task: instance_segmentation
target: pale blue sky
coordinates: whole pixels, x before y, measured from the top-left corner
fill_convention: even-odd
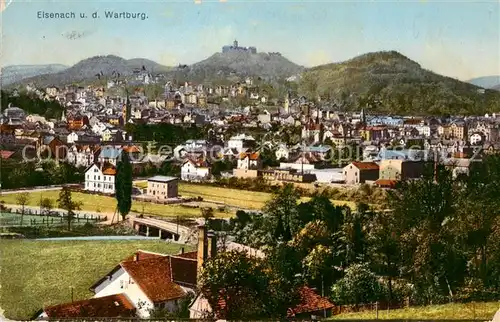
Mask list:
[[[464,79],[488,75],[500,74],[500,2],[442,1],[407,1],[389,2],[375,1],[353,2],[327,1],[244,1],[228,0],[224,3],[202,0],[202,4],[195,4],[193,0],[113,1],[21,1],[15,0],[2,14],[3,35],[2,52],[2,65],[60,63],[70,65],[90,56],[112,54],[128,58],[140,57],[151,59],[166,65],[188,64],[204,59],[235,39],[243,46],[256,46],[259,51],[278,51],[291,60],[301,65],[308,66],[345,60],[363,53],[381,50],[397,50],[429,69],[448,76]],[[149,16],[146,20],[87,19],[55,20],[37,19],[37,11],[86,13],[90,15],[97,10],[103,17],[105,10],[143,12]],[[73,31],[85,35],[78,39],[69,39],[64,35]]]

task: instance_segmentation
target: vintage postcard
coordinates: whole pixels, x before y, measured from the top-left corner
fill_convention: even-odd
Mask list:
[[[53,321],[226,320],[277,320],[363,319],[500,321],[500,2],[463,0],[340,1],[272,0],[0,0],[0,321],[49,320]]]

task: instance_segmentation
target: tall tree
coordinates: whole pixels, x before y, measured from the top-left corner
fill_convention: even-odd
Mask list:
[[[20,224],[22,227],[23,223],[23,219],[25,212],[25,207],[29,202],[30,196],[28,192],[24,192],[17,195],[16,200],[17,204],[21,206],[21,219]]]
[[[68,187],[64,186],[61,190],[59,194],[58,202],[58,206],[62,209],[66,210],[67,212],[67,216],[68,230],[71,230],[71,223],[75,215],[75,210],[76,210],[80,209],[81,205],[81,203],[72,200],[72,194]]]
[[[298,192],[292,184],[287,184],[268,202],[267,202],[263,210],[267,214],[267,218],[270,222],[267,228],[271,229],[270,234],[274,235],[274,240],[280,240],[287,241],[291,240],[293,235],[301,229],[298,214],[298,208],[297,204],[300,196]]]
[[[117,165],[117,170],[115,186],[116,193],[115,194],[117,201],[117,207],[123,221],[124,220],[130,211],[132,202],[132,187],[133,189],[132,180],[132,167],[129,158],[128,153],[122,151],[121,155],[120,160]]]
[[[50,212],[53,208],[53,200],[49,198],[44,198],[40,200],[39,205],[43,212],[47,214],[51,213]]]

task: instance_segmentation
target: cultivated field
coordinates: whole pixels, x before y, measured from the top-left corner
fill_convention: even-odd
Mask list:
[[[179,194],[186,197],[202,197],[206,201],[213,201],[219,203],[223,203],[228,206],[256,210],[261,210],[265,203],[272,198],[272,194],[264,192],[258,192],[252,191],[218,187],[180,182],[179,185]],[[347,205],[352,208],[355,208],[355,203],[347,201],[333,200],[332,202],[337,205]],[[147,181],[139,181],[133,183],[138,187],[143,188],[147,186]],[[306,201],[311,198],[303,197],[300,201]]]
[[[433,319],[437,320],[442,319],[483,319],[487,321],[491,321],[495,314],[500,308],[500,302],[478,302],[476,303],[456,303],[441,305],[435,305],[420,307],[412,307],[403,309],[389,310],[391,311],[381,310],[378,313],[378,319],[420,319],[424,320],[429,319]],[[340,314],[331,318],[345,320],[346,319],[363,320],[376,319],[377,315],[376,311],[364,311],[366,312]]]
[[[31,318],[33,314],[44,306],[71,301],[71,287],[73,287],[74,299],[78,300],[92,297],[89,287],[108,272],[123,259],[131,255],[138,249],[174,254],[179,252],[181,245],[171,244],[161,241],[59,241],[11,240],[3,240],[0,244],[0,266],[2,270],[0,277],[0,307],[5,310],[6,317],[17,320],[26,320]]]
[[[159,216],[172,217],[200,217],[200,209],[184,207],[178,204],[172,205],[164,205],[138,201],[133,201],[132,205],[131,212],[142,213]],[[112,197],[82,193],[73,191],[72,196],[73,200],[82,203],[81,210],[111,214],[115,212],[116,204],[116,199]],[[58,190],[52,190],[39,192],[41,191],[30,192],[28,206],[38,207],[41,198],[51,198],[57,208]],[[17,194],[7,194],[1,196],[0,200],[8,204],[17,204],[16,198]],[[231,217],[235,212],[220,212],[215,210],[215,217]]]

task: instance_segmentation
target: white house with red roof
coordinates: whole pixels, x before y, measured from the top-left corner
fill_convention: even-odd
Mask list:
[[[115,194],[115,183],[116,169],[113,165],[109,164],[96,163],[92,165],[85,170],[85,185],[84,189],[88,191],[105,193],[106,194]]]
[[[181,179],[184,181],[201,181],[208,180],[211,176],[211,168],[210,164],[206,161],[202,160],[197,160],[187,159],[183,164],[181,168]]]
[[[106,297],[115,294],[123,294],[127,297],[137,310],[137,317],[148,318],[152,310],[160,308],[175,312],[179,307],[180,301],[190,293],[195,294],[197,271],[197,260],[181,255],[173,256],[142,251],[138,251],[134,256],[123,261],[110,272],[94,284],[90,289],[95,293],[94,298]]]

